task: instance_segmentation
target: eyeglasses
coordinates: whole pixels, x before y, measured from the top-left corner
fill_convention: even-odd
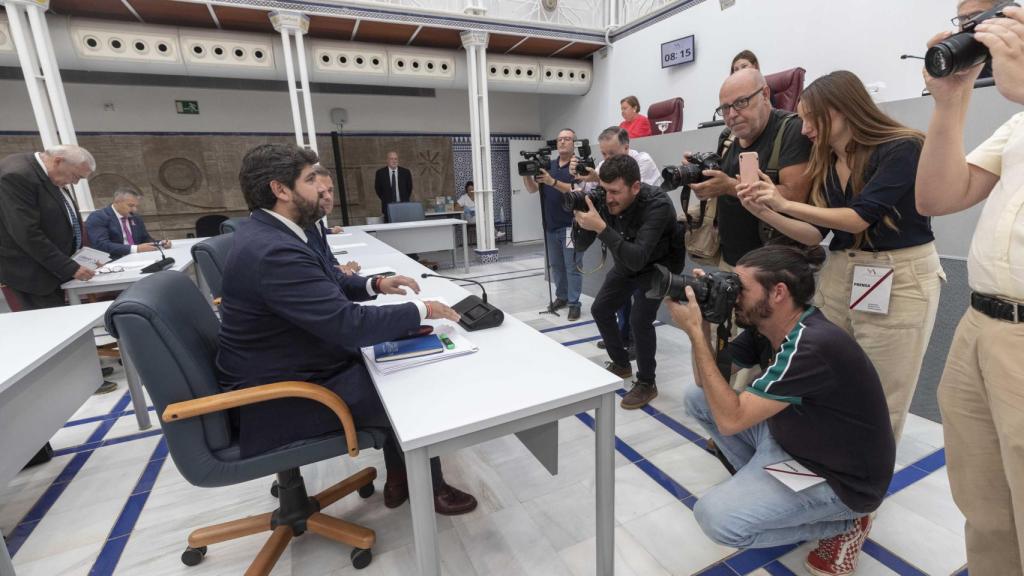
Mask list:
[[[983,12],[975,12],[969,14],[959,15],[951,19],[951,23],[957,28],[962,30],[964,25],[975,18]]]
[[[751,94],[745,97],[738,98],[729,104],[724,104],[715,109],[715,116],[720,116],[725,119],[730,109],[738,111],[745,109],[749,106],[750,101],[757,95],[762,93],[764,86],[762,86]]]
[[[124,272],[125,268],[120,266],[108,267],[110,266],[105,266],[95,270],[95,274],[110,274]]]

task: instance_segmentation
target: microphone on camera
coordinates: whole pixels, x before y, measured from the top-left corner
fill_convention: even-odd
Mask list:
[[[901,60],[912,59],[916,59],[925,60],[925,58],[921,56],[919,56],[908,54],[903,54],[899,56]]]
[[[175,261],[174,259],[166,256],[161,246],[160,241],[151,243],[160,251],[161,259],[141,269],[141,273],[150,273],[164,270],[172,266]]]
[[[435,277],[445,279],[470,282],[478,285],[481,289],[482,295],[482,299],[483,303],[487,304],[487,296],[486,291],[482,283],[474,280],[463,278],[456,277],[452,277],[441,275],[429,273],[422,273],[421,278]]]

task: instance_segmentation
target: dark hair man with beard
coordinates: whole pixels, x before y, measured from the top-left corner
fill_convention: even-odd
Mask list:
[[[760,365],[764,373],[738,395],[720,373],[711,349],[708,324],[704,321],[691,288],[686,288],[688,303],[666,300],[674,321],[691,339],[697,386],[686,392],[686,410],[702,424],[737,474],[714,488],[698,501],[694,511],[701,528],[713,541],[732,547],[756,549],[819,539],[819,546],[808,555],[807,564],[813,574],[851,574],[871,524],[871,513],[880,505],[893,475],[895,448],[885,397],[875,369],[857,342],[810,304],[815,292],[814,272],[823,259],[800,248],[775,245],[753,250],[740,258],[735,269],[742,286],[736,305],[736,322],[746,329],[730,342],[728,351],[735,365],[742,368]],[[773,469],[805,478],[816,476],[825,480],[796,492],[771,475]]]

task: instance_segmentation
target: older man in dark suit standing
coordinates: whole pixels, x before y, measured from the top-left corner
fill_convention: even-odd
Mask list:
[[[399,166],[399,157],[397,151],[388,151],[386,159],[387,165],[376,171],[374,186],[376,193],[381,201],[381,209],[386,222],[389,221],[388,208],[389,203],[410,202],[413,186],[411,172],[406,168]]]
[[[77,263],[71,257],[82,245],[82,222],[70,186],[87,177],[95,170],[95,160],[85,148],[67,145],[50,148],[43,152],[13,154],[0,161],[0,281],[9,286],[22,309],[38,309],[64,305],[65,299],[61,284],[72,279],[87,280],[94,275],[92,270]]]
[[[291,145],[271,144],[254,147],[244,157],[238,181],[253,215],[235,231],[235,244],[225,266],[217,364],[222,388],[231,389],[245,388],[278,381],[295,380],[318,383],[338,394],[347,403],[357,427],[385,428],[390,432],[383,448],[387,475],[383,497],[387,507],[400,506],[408,497],[405,464],[386,413],[364,363],[359,348],[415,334],[424,318],[458,320],[458,314],[438,301],[417,301],[385,306],[363,306],[356,303],[383,294],[405,294],[407,288],[419,293],[416,280],[403,276],[369,278],[338,274],[314,225],[324,214],[319,201],[327,191],[323,180],[316,176],[317,153]],[[264,453],[294,441],[341,430],[337,417],[314,402],[289,398],[242,407],[239,413],[240,446],[243,455]],[[475,498],[444,483],[438,459],[432,459],[435,511],[446,515],[463,514],[477,507]]]

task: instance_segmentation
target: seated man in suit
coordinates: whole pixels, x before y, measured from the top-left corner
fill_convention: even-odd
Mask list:
[[[379,169],[375,174],[375,181],[374,186],[376,194],[381,201],[381,209],[385,222],[389,222],[388,209],[388,204],[399,202],[409,202],[411,198],[413,187],[411,172],[406,168],[399,166],[399,157],[397,151],[388,151],[386,158],[386,166]]]
[[[312,229],[306,232],[321,239],[320,247],[324,249],[324,254],[331,262],[335,269],[345,275],[352,275],[358,273],[362,267],[355,261],[349,261],[345,264],[340,264],[335,256],[331,251],[326,235],[342,233],[342,227],[336,226],[329,228],[324,225],[324,219],[319,219]],[[314,172],[317,176],[317,184],[324,189],[319,201],[321,211],[326,215],[330,214],[334,205],[333,197],[334,189],[334,183],[329,171],[319,164],[314,167]]]
[[[237,389],[286,380],[310,381],[327,387],[346,401],[357,427],[380,428],[390,431],[383,447],[387,477],[383,493],[386,507],[400,506],[408,497],[404,460],[384,408],[364,364],[359,348],[414,334],[424,319],[458,320],[458,314],[438,301],[413,301],[387,306],[361,306],[355,302],[382,294],[405,294],[407,288],[419,293],[417,282],[405,276],[367,279],[359,276],[337,276],[330,260],[324,256],[319,239],[306,234],[323,215],[319,201],[326,190],[315,174],[316,152],[291,145],[267,144],[252,149],[244,156],[239,177],[240,187],[253,215],[235,231],[235,244],[224,269],[222,315],[217,363],[222,388]],[[295,441],[341,430],[334,413],[315,402],[301,399],[285,399],[239,408],[240,447],[243,456],[263,453]],[[476,508],[476,499],[444,483],[438,459],[431,460],[436,512],[449,515],[466,513]]]
[[[115,192],[112,204],[90,214],[86,221],[86,226],[90,243],[93,248],[109,253],[113,259],[119,258],[131,253],[156,251],[155,241],[148,232],[141,217],[136,214],[141,193],[132,189],[120,188]],[[167,240],[161,240],[160,246],[168,249],[172,244]]]

